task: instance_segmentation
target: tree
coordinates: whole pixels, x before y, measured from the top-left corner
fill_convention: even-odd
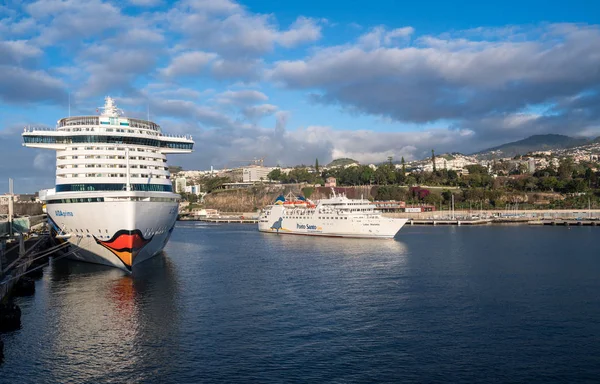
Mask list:
[[[272,180],[281,181],[282,173],[280,169],[278,168],[274,169],[266,176],[270,179],[268,180]]]
[[[433,149],[431,150],[432,156],[433,170],[434,174],[437,171],[436,166],[436,162],[434,150]]]
[[[560,163],[558,169],[558,176],[560,180],[568,180],[572,178],[572,176],[574,168],[573,160],[570,158],[565,158],[560,161]]]
[[[224,183],[231,182],[231,180],[227,177],[205,177],[203,180],[204,189],[209,193],[213,191],[222,187]]]
[[[406,174],[406,169],[405,160],[403,156],[401,159],[402,170],[403,178]]]
[[[319,173],[319,164],[318,157],[315,162],[315,169],[316,173]]]

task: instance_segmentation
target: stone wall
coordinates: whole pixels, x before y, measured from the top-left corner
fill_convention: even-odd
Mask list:
[[[17,215],[29,216],[38,215],[42,214],[42,203],[37,203],[33,202],[29,203],[23,203],[15,202],[14,205],[14,214]],[[0,205],[0,214],[8,214],[8,205]]]

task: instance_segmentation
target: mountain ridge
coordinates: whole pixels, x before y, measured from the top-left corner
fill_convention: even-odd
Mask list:
[[[484,155],[499,151],[506,157],[512,157],[518,155],[524,155],[530,152],[557,149],[564,149],[592,143],[596,141],[600,138],[590,139],[591,138],[574,137],[558,134],[540,134],[538,135],[533,135],[517,141],[507,143],[480,151],[473,153],[473,155]]]

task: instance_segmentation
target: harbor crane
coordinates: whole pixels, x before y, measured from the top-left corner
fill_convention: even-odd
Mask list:
[[[259,158],[255,158],[251,160],[237,160],[233,159],[230,161],[235,162],[247,162],[251,164],[258,165],[262,167],[264,166],[264,161],[266,157],[263,157]]]

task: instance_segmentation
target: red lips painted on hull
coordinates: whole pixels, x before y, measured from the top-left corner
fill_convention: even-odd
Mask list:
[[[135,258],[139,253],[153,238],[145,239],[141,231],[136,229],[137,230],[121,230],[114,234],[110,240],[104,241],[99,239],[94,236],[96,243],[101,245],[110,251],[121,260],[128,270],[132,268]]]

